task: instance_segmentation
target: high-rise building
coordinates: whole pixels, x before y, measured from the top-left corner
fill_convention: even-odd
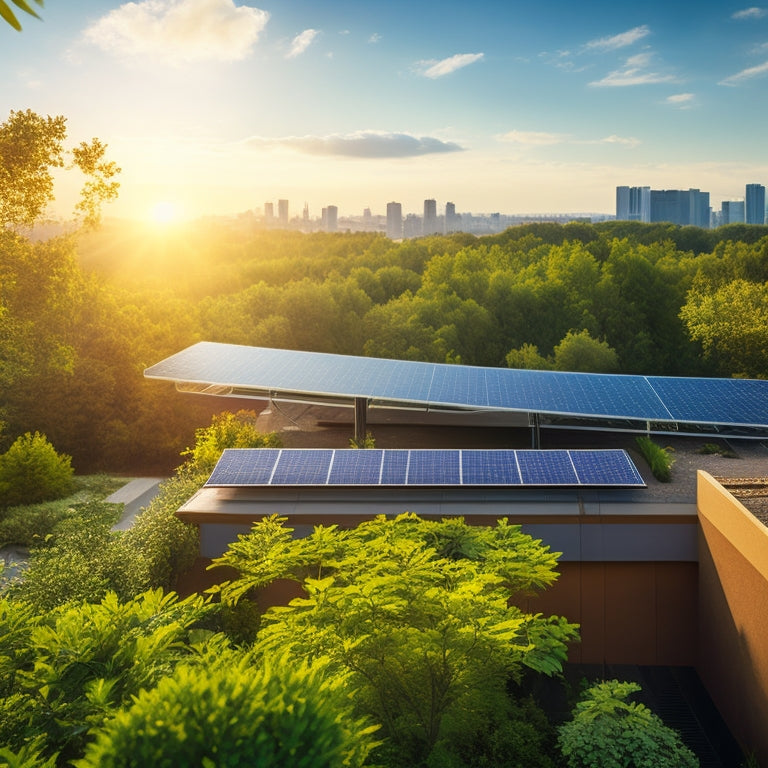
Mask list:
[[[423,229],[423,235],[429,235],[438,233],[438,222],[436,205],[436,201],[433,199],[425,199],[424,204]]]
[[[403,226],[402,207],[400,203],[396,202],[391,202],[387,204],[387,220],[386,231],[387,237],[393,240],[398,240],[403,238]]]
[[[264,221],[267,226],[274,226],[274,206],[272,202],[265,202],[264,207]]]
[[[746,184],[745,212],[745,220],[747,224],[765,224],[765,217],[766,213],[765,202],[765,186],[760,184]]]
[[[445,208],[445,217],[444,221],[445,229],[445,234],[458,231],[458,218],[456,214],[455,204],[452,202],[447,202]]]
[[[279,199],[278,202],[278,219],[280,227],[287,228],[289,220],[289,201],[285,199]]]
[[[721,204],[721,224],[726,225],[726,224],[745,223],[745,201],[723,201]]]
[[[326,213],[326,231],[331,232],[336,232],[338,228],[338,210],[337,206],[331,205],[325,209]]]
[[[616,220],[630,221],[651,222],[651,192],[650,187],[640,187],[618,186],[616,189]]]
[[[651,222],[667,222],[683,226],[690,225],[709,229],[710,218],[709,193],[694,188],[687,190],[650,190],[650,204]]]

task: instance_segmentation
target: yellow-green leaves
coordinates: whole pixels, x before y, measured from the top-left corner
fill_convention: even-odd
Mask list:
[[[0,16],[11,26],[20,32],[22,28],[19,21],[11,8],[5,0],[0,0]],[[10,0],[14,5],[26,13],[36,18],[40,18],[33,8],[24,0]],[[43,7],[43,0],[34,0],[41,7]]]

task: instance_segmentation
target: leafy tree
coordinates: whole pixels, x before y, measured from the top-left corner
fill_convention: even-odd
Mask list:
[[[66,496],[72,491],[74,470],[72,469],[70,456],[58,453],[44,435],[37,432],[33,434],[28,433],[16,439],[8,451],[0,456],[0,505],[10,506],[25,503],[29,504]]]
[[[634,683],[613,680],[599,683],[589,688],[574,709],[572,719],[559,728],[559,743],[568,768],[697,768],[699,763],[694,754],[683,745],[678,734],[667,726],[643,704],[626,701],[631,694],[640,690],[640,686]]]
[[[504,696],[507,680],[528,668],[549,674],[559,671],[576,628],[561,618],[527,614],[510,604],[510,599],[547,586],[555,581],[556,554],[502,519],[495,527],[468,526],[462,519],[428,522],[408,513],[389,520],[380,516],[351,530],[319,527],[307,538],[293,539],[282,517],[266,518],[215,562],[238,569],[241,577],[223,588],[223,598],[231,602],[277,579],[290,579],[302,585],[307,596],[265,611],[256,647],[267,653],[285,650],[298,659],[328,657],[338,671],[348,674],[359,710],[381,724],[397,765],[419,765],[458,722],[475,731]]]
[[[617,371],[619,366],[618,355],[606,342],[594,339],[585,328],[580,332],[570,331],[554,349],[554,368],[559,371],[590,372],[608,373]]]
[[[538,370],[551,370],[553,366],[551,360],[545,358],[539,354],[538,347],[532,344],[523,344],[520,348],[511,350],[506,356],[507,367],[519,369]]]
[[[21,25],[8,3],[4,0],[0,0],[0,16],[11,26],[21,32]],[[40,18],[34,10],[25,0],[10,0],[14,5],[35,18]],[[41,8],[43,5],[43,0],[34,0]]]
[[[85,759],[74,761],[76,768],[178,768],[256,766],[260,768],[355,768],[362,765],[373,744],[372,732],[377,729],[354,715],[343,677],[325,675],[327,663],[320,661],[295,665],[283,657],[257,664],[244,653],[237,658],[215,663],[213,668],[204,668],[198,663],[180,666],[153,689],[141,692],[130,706],[108,721],[86,752]]]

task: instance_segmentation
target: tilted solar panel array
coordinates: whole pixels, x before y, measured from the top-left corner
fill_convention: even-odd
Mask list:
[[[448,449],[439,450],[341,449],[226,449],[205,485],[218,487],[287,486],[412,486],[445,487],[468,486],[583,486],[644,487],[645,483],[628,454],[622,450],[470,450]]]
[[[490,368],[380,359],[201,342],[188,348],[145,370],[145,376],[204,388],[209,385],[229,388],[236,394],[281,398],[298,394],[321,401],[332,397],[350,400],[359,396],[373,402],[467,409],[511,410],[559,416],[756,427],[768,427],[768,381],[756,380],[653,377]]]

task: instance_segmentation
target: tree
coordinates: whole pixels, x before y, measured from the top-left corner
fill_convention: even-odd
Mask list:
[[[569,331],[554,351],[554,366],[556,370],[562,371],[607,373],[614,372],[619,369],[618,355],[606,342],[592,338],[588,331],[585,329],[580,332]]]
[[[532,344],[523,344],[520,348],[511,350],[506,356],[506,363],[509,368],[535,370],[551,370],[553,366],[551,361],[539,354],[538,347]]]
[[[38,220],[54,197],[54,182],[52,170],[57,168],[78,169],[84,174],[85,180],[75,212],[88,227],[98,222],[101,203],[114,199],[120,186],[114,177],[121,171],[116,164],[105,159],[106,145],[94,138],[91,142],[83,142],[68,153],[63,146],[67,135],[66,120],[63,116],[43,117],[30,110],[12,111],[7,120],[0,125],[0,229],[23,226],[31,226]],[[66,161],[71,154],[71,162]]]
[[[693,753],[683,745],[678,734],[666,725],[642,703],[626,701],[630,694],[640,691],[640,686],[634,683],[611,680],[596,684],[589,688],[575,707],[572,719],[559,728],[559,743],[568,768],[698,768],[699,762]]]
[[[576,628],[561,618],[527,614],[509,603],[512,598],[546,587],[555,581],[556,554],[502,519],[495,527],[469,526],[461,519],[427,522],[410,513],[387,520],[382,515],[351,530],[317,527],[309,537],[294,540],[284,518],[271,517],[255,525],[251,533],[234,543],[215,564],[234,567],[241,576],[223,588],[223,599],[231,602],[278,579],[289,579],[303,586],[306,595],[285,606],[268,609],[263,616],[256,647],[267,653],[287,651],[296,660],[328,657],[339,673],[348,674],[359,710],[380,724],[398,765],[420,765],[458,724],[474,733],[505,697],[508,678],[519,678],[525,668],[548,674],[560,671],[570,641],[576,638]]]
[[[0,16],[11,26],[21,32],[21,25],[11,8],[5,0],[0,0]],[[35,18],[40,18],[31,6],[24,0],[10,0],[14,5]],[[33,0],[41,7],[43,7],[43,0]]]

